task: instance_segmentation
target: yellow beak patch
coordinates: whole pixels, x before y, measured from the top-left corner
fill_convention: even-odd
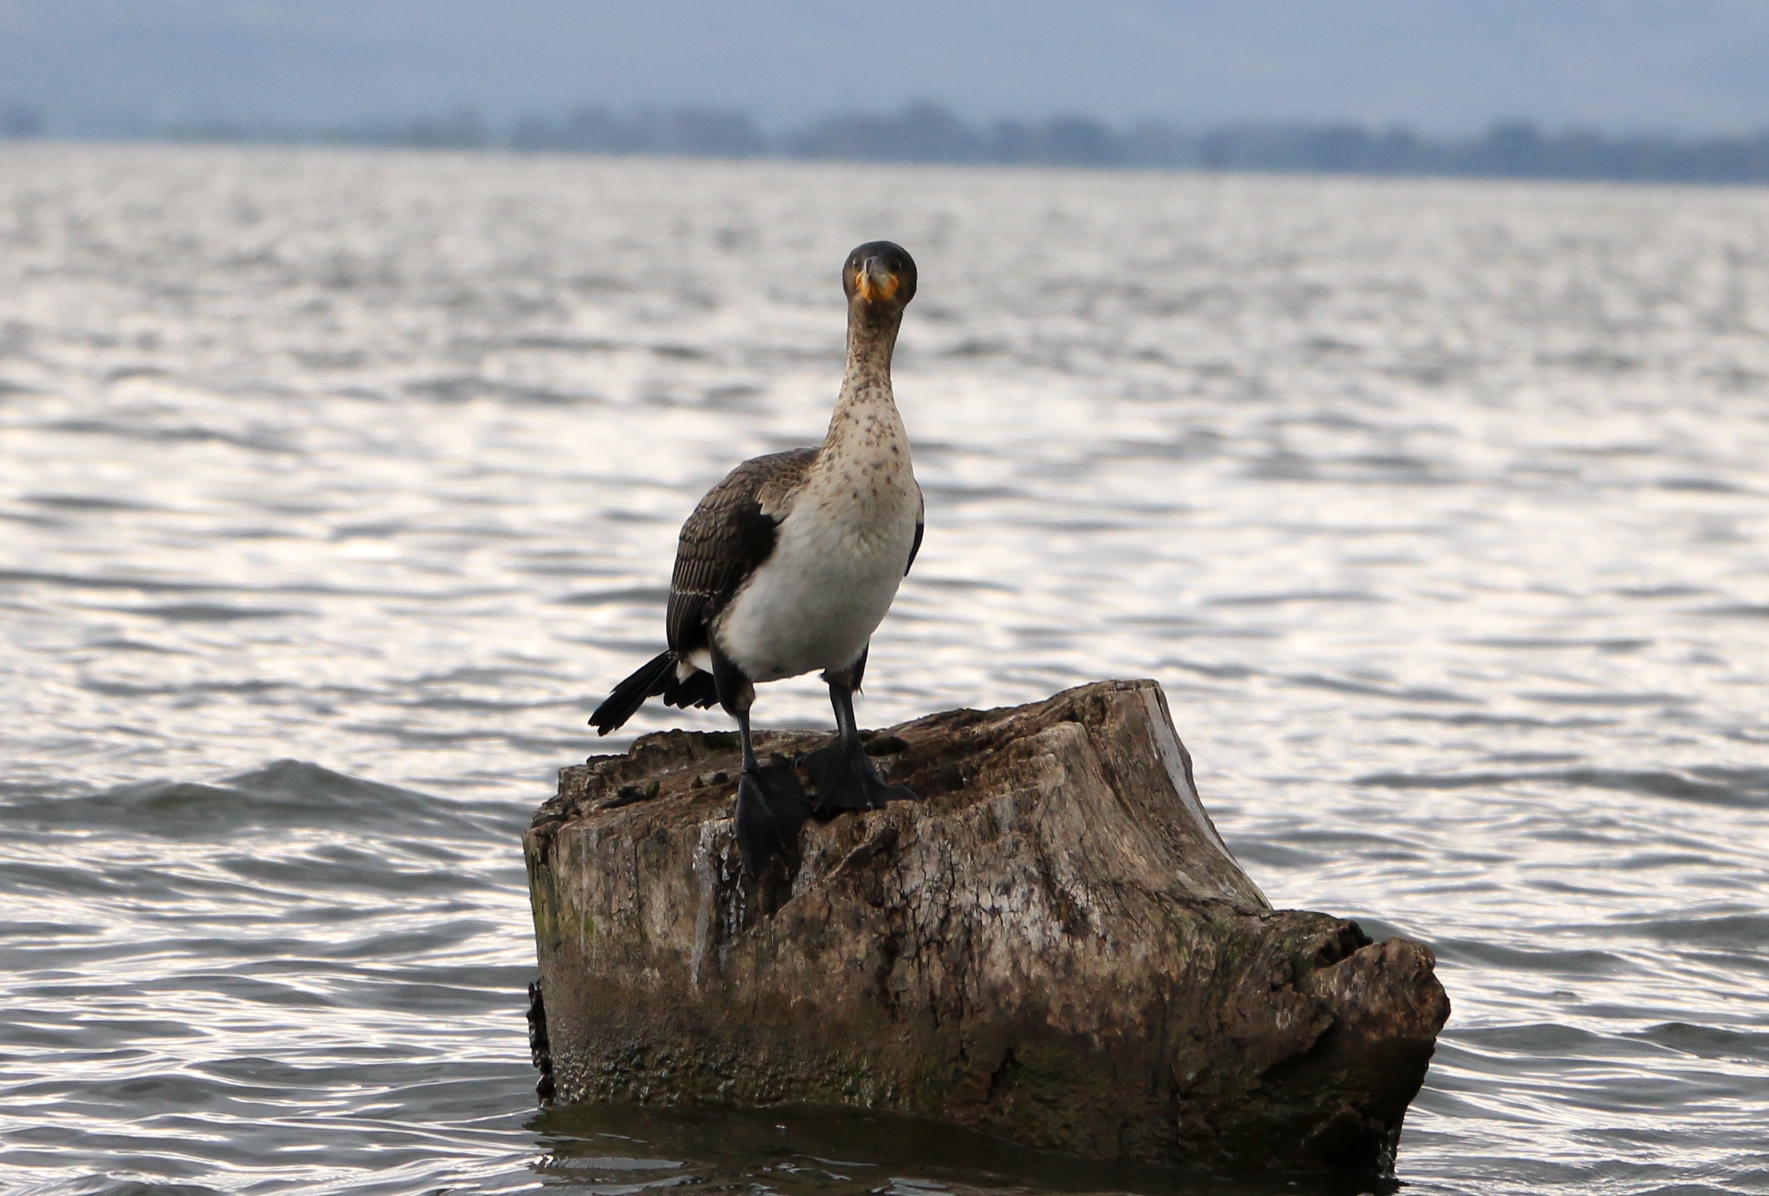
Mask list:
[[[894,298],[900,286],[898,275],[881,269],[876,275],[863,264],[856,276],[856,288],[861,297],[867,301],[888,300]]]

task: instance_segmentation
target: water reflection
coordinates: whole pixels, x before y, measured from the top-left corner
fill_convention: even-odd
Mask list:
[[[937,1123],[898,1116],[800,1107],[755,1111],[720,1111],[588,1106],[547,1111],[532,1124],[552,1149],[536,1166],[544,1178],[610,1194],[665,1187],[704,1191],[753,1186],[787,1196],[895,1193],[899,1196],[977,1192],[1136,1193],[1140,1196],[1249,1196],[1276,1191],[1335,1196],[1370,1190],[1366,1183],[1303,1177],[1247,1183],[1146,1168],[1096,1164],[1027,1149],[990,1136]]]
[[[899,350],[898,391],[928,497],[928,539],[873,652],[861,719],[876,726],[952,705],[1007,705],[1101,676],[1157,676],[1165,687],[1217,825],[1268,895],[1435,943],[1456,1011],[1402,1141],[1401,1176],[1423,1191],[1751,1192],[1767,1173],[1769,782],[1769,486],[1769,193],[1717,190],[42,145],[0,147],[0,735],[0,960],[6,1004],[0,1170],[39,1191],[498,1191],[569,1179],[573,1123],[533,1117],[520,996],[534,966],[517,836],[556,768],[596,747],[583,723],[596,698],[656,647],[675,529],[698,495],[740,457],[817,440],[842,366],[836,267],[852,244],[885,235],[912,247],[924,277]],[[1070,1186],[1055,1162],[979,1164],[913,1140],[895,1158],[827,1145],[712,1117],[650,1128],[630,1150],[584,1128],[583,1156],[681,1161],[659,1172],[596,1171],[611,1184],[820,1185]],[[760,723],[825,725],[823,688],[812,679],[767,688]],[[723,726],[718,715],[652,710],[630,727]],[[1143,1190],[1141,1179],[1090,1169],[1073,1186]]]

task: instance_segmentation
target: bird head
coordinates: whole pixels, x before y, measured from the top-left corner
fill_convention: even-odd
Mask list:
[[[843,286],[851,307],[857,306],[874,318],[899,315],[916,293],[917,271],[914,261],[904,249],[892,242],[877,241],[861,245],[850,253],[843,269]]]

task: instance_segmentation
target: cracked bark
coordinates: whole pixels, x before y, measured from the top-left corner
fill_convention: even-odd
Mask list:
[[[743,881],[729,824],[738,754],[735,735],[670,732],[641,738],[629,753],[562,770],[559,795],[541,807],[525,840],[543,991],[548,1073],[559,1101],[841,1104],[943,1118],[1041,1147],[1102,1158],[1245,1173],[1289,1170],[1390,1171],[1406,1106],[1417,1092],[1448,1008],[1429,947],[1401,938],[1373,945],[1355,923],[1323,914],[1274,910],[1233,859],[1196,798],[1188,758],[1154,681],[1097,682],[1015,710],[941,712],[874,738],[885,779],[913,787],[923,800],[806,826],[794,856],[755,882]],[[761,734],[757,750],[794,757],[831,741],[824,733]]]

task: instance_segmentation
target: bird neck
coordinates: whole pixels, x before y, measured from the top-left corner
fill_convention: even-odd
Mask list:
[[[895,406],[891,381],[891,363],[900,323],[900,312],[888,318],[878,319],[857,303],[850,310],[847,343],[847,362],[841,390],[825,441],[826,448],[836,449],[857,436],[874,442],[880,433],[901,435],[901,424]]]
[[[901,323],[901,310],[885,315],[877,314],[860,301],[850,305],[847,336],[847,377],[851,380],[861,375],[876,374],[888,380],[893,353]]]

